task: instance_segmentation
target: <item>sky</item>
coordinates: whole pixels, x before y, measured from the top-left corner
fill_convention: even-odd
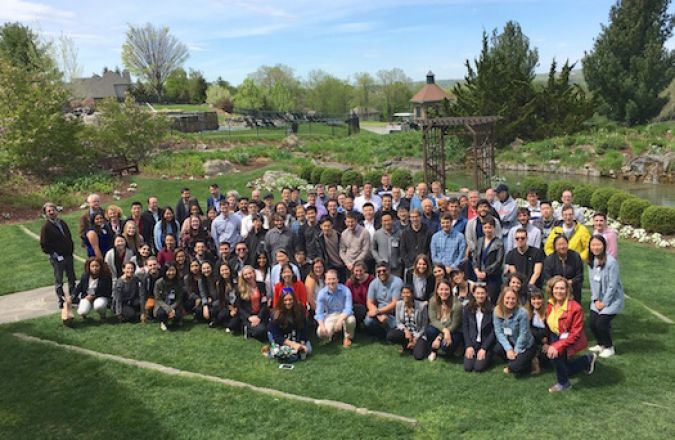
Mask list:
[[[466,74],[465,59],[475,59],[480,50],[482,32],[500,28],[509,20],[516,20],[539,53],[538,72],[547,72],[552,60],[577,62],[592,48],[594,39],[608,21],[609,10],[615,0],[246,0],[109,0],[0,0],[0,22],[18,21],[31,27],[46,39],[56,39],[63,33],[73,39],[78,49],[78,59],[85,77],[104,68],[122,67],[121,50],[129,24],[139,27],[149,22],[156,26],[168,26],[172,34],[189,47],[190,56],[184,67],[200,70],[209,81],[220,76],[236,85],[262,65],[287,64],[302,79],[311,71],[319,68],[342,79],[351,79],[356,72],[376,73],[380,69],[402,68],[414,81],[423,81],[428,70],[432,70],[438,79],[460,79]],[[675,39],[671,38],[667,44],[669,48],[675,48]]]

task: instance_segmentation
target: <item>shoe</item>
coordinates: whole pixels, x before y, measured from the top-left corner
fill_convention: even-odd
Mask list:
[[[568,384],[564,385],[557,383],[549,388],[548,391],[551,393],[562,392],[570,390],[572,388],[572,384],[568,382]]]
[[[594,353],[590,354],[591,359],[590,360],[590,365],[588,369],[587,374],[589,375],[593,374],[595,366],[596,361],[598,358],[598,354]]]
[[[504,367],[503,372],[504,374],[508,375],[510,373],[508,365],[507,367]]]
[[[604,350],[605,347],[604,347],[600,345],[596,345],[594,346],[589,348],[589,352],[590,351],[594,353],[599,353]]]
[[[226,328],[225,331],[227,333],[231,333],[231,332],[230,328]]]
[[[540,374],[541,370],[540,365],[539,358],[535,356],[532,360],[531,365],[531,373],[532,375],[536,375]]]
[[[347,338],[344,338],[343,341],[343,346],[344,348],[348,348],[351,347],[352,343],[351,339]]]
[[[603,358],[609,358],[615,355],[615,351],[614,347],[606,347],[608,348],[604,348],[599,354],[600,357]]]
[[[169,330],[168,329],[165,323],[163,322],[161,322],[160,325],[160,329],[165,332]]]
[[[427,359],[431,362],[435,361],[437,357],[437,353],[433,351],[428,355],[428,357]]]

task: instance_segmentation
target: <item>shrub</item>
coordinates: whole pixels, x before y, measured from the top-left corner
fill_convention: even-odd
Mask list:
[[[601,155],[608,151],[619,151],[627,146],[626,141],[622,137],[616,136],[610,136],[605,139],[597,144],[595,148],[596,153]]]
[[[548,189],[547,194],[549,200],[555,200],[560,201],[562,194],[562,192],[566,190],[570,190],[574,191],[575,187],[574,183],[568,180],[557,180],[552,182],[548,185]]]
[[[536,176],[530,176],[523,178],[520,185],[521,189],[521,197],[525,198],[528,190],[533,189],[536,191],[540,199],[546,199],[547,197],[549,185],[544,178]]]
[[[409,170],[397,168],[391,174],[391,178],[392,186],[396,186],[401,188],[405,188],[412,185],[413,179],[412,173]]]
[[[413,174],[413,185],[417,185],[419,183],[424,182],[424,171],[418,171],[414,173]]]
[[[596,190],[593,194],[591,198],[591,206],[594,210],[603,212],[607,213],[607,207],[608,201],[618,190],[614,188],[608,187],[601,187]]]
[[[211,84],[206,91],[206,102],[215,108],[221,109],[227,112],[232,112],[233,106],[232,98],[228,89],[216,84]]]
[[[359,186],[363,184],[363,177],[361,173],[357,171],[353,170],[346,170],[342,175],[341,182],[343,186],[353,185],[357,185]]]
[[[594,192],[598,187],[594,185],[588,184],[582,184],[575,187],[574,192],[574,202],[580,206],[591,207],[591,199]]]
[[[300,177],[308,182],[312,181],[312,174],[315,167],[311,164],[309,164],[302,167],[300,173]]]
[[[614,219],[618,219],[619,217],[622,203],[628,198],[633,197],[631,194],[621,191],[611,196],[608,202],[607,214]]]
[[[341,184],[343,173],[340,169],[334,168],[326,168],[322,173],[319,181],[325,185],[334,184]]]
[[[652,205],[649,201],[636,197],[632,197],[627,199],[622,203],[620,211],[620,216],[622,223],[640,227],[641,216],[645,209]]]
[[[622,153],[613,150],[610,151],[604,156],[600,158],[596,161],[596,166],[599,170],[604,172],[620,170],[623,165],[625,159]]]
[[[376,187],[380,185],[382,175],[384,174],[382,170],[368,170],[364,175],[364,183],[370,182],[374,187]]]
[[[312,170],[311,179],[308,183],[317,184],[321,182],[321,176],[326,168],[322,167],[317,167]]]
[[[663,234],[671,234],[675,233],[675,208],[671,207],[654,205],[646,208],[642,214],[640,223],[643,228],[650,232],[657,232]]]

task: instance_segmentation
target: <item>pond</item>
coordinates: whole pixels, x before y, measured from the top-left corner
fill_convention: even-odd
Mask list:
[[[500,171],[500,176],[506,177],[506,184],[515,184],[525,177],[530,176],[538,176],[555,180],[564,179],[576,182],[589,184],[610,186],[624,191],[647,200],[654,204],[669,206],[675,206],[675,185],[669,184],[631,183],[625,180],[621,180],[604,177],[594,177],[579,175],[568,175],[562,174],[553,176],[549,173],[504,171]],[[473,187],[473,176],[472,171],[464,170],[448,170],[447,181],[453,183],[469,187]]]

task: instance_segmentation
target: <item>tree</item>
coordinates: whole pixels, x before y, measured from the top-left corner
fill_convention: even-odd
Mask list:
[[[675,20],[675,16],[668,13],[669,0],[623,0],[616,3],[610,10],[609,24],[603,27],[590,53],[586,53],[583,62],[584,75],[590,90],[602,100],[601,112],[612,119],[630,124],[642,123],[657,115],[667,101],[666,97],[659,95],[675,77],[675,51],[666,49],[665,43],[671,37]]]
[[[234,98],[234,104],[241,109],[262,110],[266,104],[262,89],[250,78],[246,78],[238,88],[237,93]]]
[[[49,54],[49,45],[42,43],[37,34],[33,32],[30,28],[19,23],[6,23],[0,27],[0,57],[5,58],[11,64],[15,66],[25,68],[32,71],[46,71],[54,67],[54,63]]]
[[[413,94],[412,89],[412,80],[399,68],[394,68],[390,70],[381,70],[377,72],[380,88],[380,96],[382,104],[382,113],[385,119],[390,119],[395,112],[404,110],[410,107],[409,101]]]
[[[321,70],[314,70],[309,73],[309,77],[307,85],[307,106],[321,113],[341,116],[349,112],[350,99],[352,94],[352,87],[347,81],[341,80]]]
[[[189,77],[188,82],[188,93],[190,102],[194,104],[203,104],[206,100],[206,93],[208,86],[208,84],[202,73],[199,71],[190,69]]]
[[[281,112],[287,112],[297,108],[297,102],[290,89],[283,83],[279,81],[274,84],[271,89],[266,90],[266,97],[265,101],[268,105],[266,106],[271,110]]]
[[[78,60],[78,50],[73,39],[65,34],[61,33],[55,46],[55,50],[56,54],[54,58],[58,61],[59,68],[63,74],[64,81],[71,82],[75,79],[81,77],[83,72],[83,67]]]
[[[175,103],[187,103],[190,101],[189,90],[189,83],[186,71],[182,68],[177,68],[168,76],[165,85],[165,98],[168,102]]]
[[[133,73],[146,80],[157,95],[159,101],[161,102],[163,95],[165,82],[172,72],[183,65],[189,56],[187,46],[179,41],[169,33],[169,27],[156,28],[149,23],[142,27],[137,27],[130,25],[126,35],[126,40],[122,47],[122,57],[125,67]]]
[[[293,69],[286,65],[282,64],[278,64],[273,66],[262,65],[255,72],[249,75],[261,91],[265,101],[262,108],[275,111],[283,111],[294,110],[298,108],[302,98],[302,91],[300,81],[295,75]]]
[[[224,87],[217,84],[211,84],[208,88],[206,92],[206,102],[215,108],[221,109],[227,112],[232,112],[233,106],[232,98],[228,89]]]
[[[357,107],[361,107],[367,110],[368,108],[372,106],[371,98],[375,91],[376,83],[375,79],[367,72],[360,72],[355,74],[354,85],[353,103]]]
[[[77,171],[81,171],[84,160],[84,151],[78,137],[82,126],[77,120],[64,118],[63,109],[67,104],[67,93],[62,83],[60,73],[53,69],[42,71],[34,70],[35,64],[19,66],[0,56],[0,169],[27,172],[43,177]]]
[[[107,98],[97,105],[97,109],[101,112],[98,125],[93,129],[92,139],[99,155],[104,156],[123,156],[129,160],[141,160],[150,154],[159,144],[169,132],[170,123],[162,114],[149,112],[145,107],[137,105],[131,95],[127,94],[122,105],[112,98]]]
[[[490,37],[484,31],[481,54],[473,61],[474,67],[467,59],[465,63],[467,70],[464,83],[457,83],[453,89],[457,102],[450,108],[453,115],[493,115],[503,117],[497,128],[497,141],[503,144],[510,142],[517,136],[527,135],[528,121],[523,109],[534,99],[535,91],[533,86],[534,70],[538,62],[538,51],[530,48],[529,39],[523,33],[518,23],[509,20],[500,34],[495,28]]]
[[[237,91],[237,87],[233,86],[229,82],[225,80],[220,76],[219,76],[214,83],[220,86],[225,88],[229,91],[232,96],[236,95]]]

